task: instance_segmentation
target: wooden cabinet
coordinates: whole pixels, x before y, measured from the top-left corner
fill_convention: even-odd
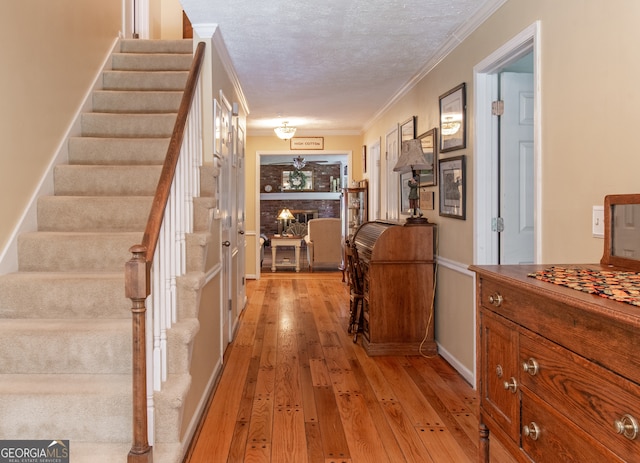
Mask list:
[[[431,224],[408,226],[384,222],[368,222],[360,227],[353,238],[362,270],[363,280],[363,346],[369,355],[412,355],[420,353],[433,354],[437,352],[434,336],[433,306],[435,225]]]
[[[527,274],[545,268],[541,266],[494,266],[490,267],[470,267],[477,273],[478,355],[477,359],[480,397],[480,462],[489,462],[489,439],[498,438],[514,457],[520,462],[624,462],[639,461],[640,441],[637,428],[640,417],[640,357],[637,351],[640,344],[640,311],[638,307],[530,278]],[[605,268],[595,265],[588,267],[596,269]]]
[[[342,224],[342,263],[339,267],[343,274],[343,282],[345,274],[347,258],[346,253],[346,244],[351,241],[359,226],[368,221],[368,206],[367,202],[368,198],[368,182],[364,180],[357,183],[359,187],[344,188],[341,190],[342,194],[341,216]]]
[[[358,227],[368,220],[367,213],[367,198],[368,194],[366,181],[361,181],[359,187],[345,188],[342,189],[342,211],[343,233],[343,242],[352,238]]]

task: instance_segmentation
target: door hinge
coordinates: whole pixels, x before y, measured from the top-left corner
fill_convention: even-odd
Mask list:
[[[492,102],[492,115],[497,116],[502,116],[504,112],[504,101],[500,100],[497,100]]]
[[[504,231],[504,221],[502,217],[496,217],[492,218],[492,231],[497,232],[499,233]]]
[[[230,298],[228,301],[228,310],[231,311],[232,311],[232,301]]]

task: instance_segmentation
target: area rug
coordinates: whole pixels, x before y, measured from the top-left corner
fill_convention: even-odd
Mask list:
[[[640,307],[640,273],[620,271],[608,271],[585,268],[567,268],[559,266],[554,266],[528,275],[539,280],[571,288],[577,290]]]

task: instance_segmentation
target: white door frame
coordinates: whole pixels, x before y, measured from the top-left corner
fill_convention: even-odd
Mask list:
[[[474,116],[475,120],[474,163],[474,264],[479,265],[497,264],[499,253],[497,233],[492,231],[491,220],[498,215],[498,191],[499,179],[497,174],[498,152],[498,126],[491,112],[491,102],[497,99],[498,92],[497,79],[497,72],[506,65],[533,51],[534,69],[533,73],[534,87],[534,225],[534,262],[541,262],[541,234],[542,225],[540,209],[541,205],[541,127],[540,58],[540,22],[536,21],[474,67]]]
[[[255,184],[255,222],[256,226],[255,251],[255,256],[256,279],[260,279],[261,270],[260,259],[260,231],[261,227],[260,204],[260,197],[261,191],[260,187],[261,171],[261,160],[262,156],[279,156],[291,154],[292,157],[296,155],[309,155],[346,156],[349,175],[352,175],[351,170],[353,163],[353,153],[349,150],[297,150],[294,152],[285,149],[274,151],[256,151]],[[340,188],[348,186],[348,181],[346,185],[341,185]]]
[[[381,170],[381,142],[379,137],[375,142],[369,145],[367,159],[369,175],[369,198],[370,196],[368,216],[370,221],[382,218],[381,217],[381,180],[380,176]]]
[[[392,170],[395,165],[399,156],[399,126],[397,123],[393,128],[388,131],[385,136],[385,161],[384,169],[385,189],[387,197],[385,204],[384,218],[388,220],[399,220],[399,177],[397,173]]]
[[[149,15],[150,9],[149,4],[149,0],[122,0],[122,25],[121,36],[128,39],[133,38],[136,33],[139,39],[149,39]]]

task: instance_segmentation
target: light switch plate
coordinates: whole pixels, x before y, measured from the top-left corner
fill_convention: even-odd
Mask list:
[[[600,238],[604,238],[604,206],[593,206],[592,217],[592,233],[593,237]]]

